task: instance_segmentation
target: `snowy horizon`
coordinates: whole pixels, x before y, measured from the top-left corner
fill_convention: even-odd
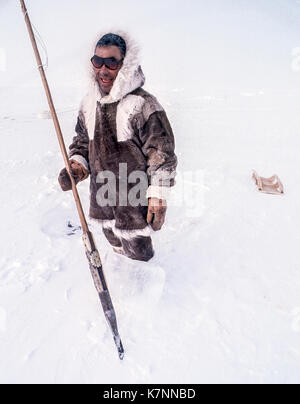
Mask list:
[[[177,2],[175,8],[173,0],[148,2],[124,1],[117,0],[101,9],[102,2],[95,0],[81,1],[52,1],[50,5],[42,7],[43,3],[35,0],[27,1],[27,5],[32,21],[37,28],[46,45],[49,59],[49,76],[56,75],[52,86],[63,85],[66,81],[75,86],[85,67],[91,40],[94,40],[98,33],[106,29],[117,28],[129,31],[141,45],[142,53],[142,63],[149,85],[161,86],[165,88],[186,86],[190,90],[230,90],[234,88],[275,90],[296,90],[300,83],[300,75],[291,68],[296,57],[291,53],[300,46],[299,32],[300,12],[300,3],[296,0],[276,0],[254,1],[214,0],[210,2],[189,0]],[[0,71],[0,85],[19,85],[33,80],[36,84],[39,78],[22,13],[20,9],[19,1],[1,0],[0,9],[1,22],[0,33],[1,42],[0,47],[6,54],[6,71]],[[185,60],[186,56],[192,59],[191,65]],[[55,31],[52,27],[55,20]]]

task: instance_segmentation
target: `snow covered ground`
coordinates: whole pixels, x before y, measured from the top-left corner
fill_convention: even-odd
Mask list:
[[[183,206],[170,206],[166,225],[162,232],[153,235],[156,257],[148,264],[132,262],[113,253],[98,228],[92,225],[117,314],[120,332],[126,352],[124,362],[119,360],[90,275],[82,244],[79,223],[71,194],[62,193],[56,180],[62,164],[52,121],[37,117],[47,107],[18,3],[3,0],[0,5],[2,48],[6,56],[5,68],[0,69],[0,163],[1,202],[0,219],[0,383],[300,383],[300,216],[299,212],[300,184],[299,156],[300,140],[300,73],[296,56],[299,42],[300,1],[211,1],[177,1],[151,2],[117,1],[103,8],[97,0],[54,2],[41,10],[41,2],[28,0],[29,11],[47,46],[49,59],[48,77],[67,144],[72,140],[77,109],[84,90],[84,68],[85,42],[99,30],[99,14],[116,26],[120,23],[138,36],[143,47],[143,66],[148,79],[146,89],[155,94],[166,108],[176,136],[179,161],[178,191],[184,188],[186,196],[198,200],[197,206],[188,206],[186,197]],[[251,178],[252,168],[265,177],[277,173],[284,183],[286,193],[283,197],[258,194]],[[79,185],[84,208],[88,210],[88,181]],[[55,15],[58,20],[56,30],[49,22]]]

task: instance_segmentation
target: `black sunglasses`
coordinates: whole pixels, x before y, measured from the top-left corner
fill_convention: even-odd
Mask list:
[[[115,57],[106,58],[102,58],[96,55],[94,55],[91,59],[91,61],[94,67],[98,69],[100,69],[103,65],[104,64],[108,69],[112,70],[116,70],[123,61],[124,60],[123,58],[119,61],[114,58]]]

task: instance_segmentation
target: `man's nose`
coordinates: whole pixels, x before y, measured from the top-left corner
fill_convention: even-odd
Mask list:
[[[104,64],[100,67],[99,71],[103,72],[107,72],[108,69],[107,68],[105,64]]]

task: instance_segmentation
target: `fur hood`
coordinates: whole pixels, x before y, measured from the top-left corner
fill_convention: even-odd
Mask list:
[[[132,39],[128,33],[117,30],[107,30],[98,34],[90,53],[93,54],[97,43],[101,37],[107,33],[111,32],[120,36],[126,41],[127,50],[123,65],[119,72],[117,77],[110,92],[107,96],[102,97],[99,88],[99,86],[96,80],[96,76],[90,63],[89,68],[90,84],[93,92],[97,100],[102,104],[108,104],[120,101],[122,99],[128,94],[145,84],[145,77],[141,68],[139,58],[139,47],[136,42]]]

